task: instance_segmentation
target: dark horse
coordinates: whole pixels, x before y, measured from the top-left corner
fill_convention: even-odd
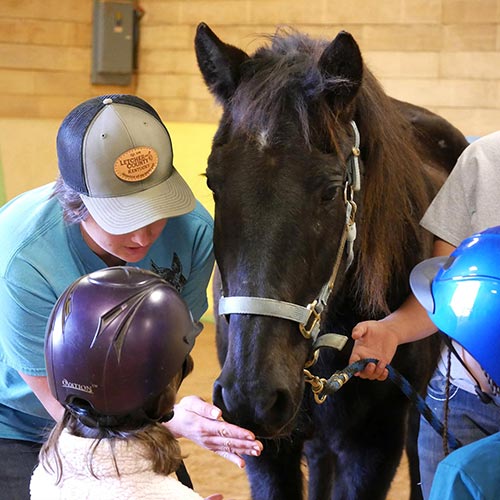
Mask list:
[[[461,133],[443,119],[424,109],[389,98],[363,62],[358,45],[349,33],[341,32],[330,44],[289,30],[280,31],[252,55],[221,41],[206,24],[199,24],[195,44],[199,67],[207,85],[224,109],[208,162],[207,182],[215,198],[215,253],[220,272],[225,318],[219,321],[217,339],[221,373],[214,386],[214,400],[227,420],[251,429],[266,442],[262,457],[245,459],[254,500],[291,500],[303,498],[302,457],[306,456],[310,500],[327,499],[373,500],[385,498],[401,457],[408,429],[409,402],[393,383],[362,380],[356,377],[323,403],[318,405],[305,382],[303,368],[312,356],[312,339],[315,335],[314,316],[303,320],[296,317],[312,309],[321,317],[319,339],[327,331],[349,336],[354,325],[361,320],[379,318],[398,307],[409,293],[408,274],[414,265],[431,254],[432,238],[419,227],[419,219],[467,142]],[[431,340],[401,346],[392,363],[418,390],[422,390],[435,364],[436,346]],[[352,340],[341,350],[323,349],[310,372],[325,378],[348,364]],[[419,497],[418,474],[412,466],[413,499]],[[338,272],[330,295],[323,293],[335,267]],[[409,454],[414,465],[415,450],[411,447]],[[327,303],[321,312],[321,300]]]

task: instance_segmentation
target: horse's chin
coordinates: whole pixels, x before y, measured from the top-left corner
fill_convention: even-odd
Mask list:
[[[297,426],[295,420],[288,422],[284,425],[278,427],[271,425],[258,425],[248,419],[240,418],[236,418],[232,415],[228,415],[223,412],[222,418],[228,422],[251,431],[259,439],[270,439],[272,440],[290,437]]]
[[[256,429],[253,431],[258,439],[269,439],[274,440],[286,438],[290,438],[296,426],[292,424],[287,424],[286,426],[279,429]]]
[[[247,429],[254,433],[258,439],[275,440],[288,439],[293,435],[298,433],[303,434],[307,434],[307,429],[310,425],[309,419],[302,418],[306,416],[300,410],[302,409],[297,405],[297,409],[292,418],[288,421],[279,425],[273,425],[273,423],[268,421],[264,425],[258,424],[250,418],[243,418],[241,414],[237,417],[227,414],[223,411],[223,418],[230,423]]]

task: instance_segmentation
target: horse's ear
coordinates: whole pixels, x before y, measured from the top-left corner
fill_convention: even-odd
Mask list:
[[[325,49],[320,57],[318,64],[320,70],[330,83],[327,86],[327,98],[332,101],[333,106],[346,106],[355,96],[361,84],[363,73],[363,61],[359,47],[352,35],[342,30],[335,38]]]
[[[215,97],[224,104],[233,94],[239,81],[240,75],[240,65],[250,57],[245,52],[238,48],[221,41],[209,27],[204,23],[200,23],[197,28],[195,39],[195,48],[198,65],[208,88]]]

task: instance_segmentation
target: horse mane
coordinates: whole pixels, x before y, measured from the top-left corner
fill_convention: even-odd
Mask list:
[[[355,279],[355,287],[364,311],[374,315],[386,314],[400,305],[401,297],[405,298],[409,293],[409,272],[417,263],[430,255],[432,247],[432,235],[423,229],[419,223],[443,178],[436,175],[430,175],[418,151],[416,142],[410,125],[370,71],[365,66],[363,83],[356,101],[355,119],[360,130],[362,154],[365,170],[362,217],[360,221],[359,251]]]
[[[280,136],[275,133],[283,127],[284,110],[295,110],[300,131],[307,144],[312,147],[313,135],[319,131],[327,134],[331,150],[340,154],[337,145],[346,140],[346,133],[338,126],[341,116],[346,121],[345,113],[350,113],[358,125],[361,137],[361,152],[365,173],[362,183],[362,212],[358,220],[358,237],[353,279],[349,281],[350,292],[355,294],[360,313],[380,316],[394,309],[409,292],[408,277],[411,268],[431,253],[432,236],[420,227],[419,222],[435,192],[418,152],[410,124],[402,115],[365,64],[362,84],[356,97],[347,110],[335,111],[322,96],[328,90],[352,83],[340,77],[329,77],[320,71],[317,63],[322,52],[329,42],[312,38],[288,28],[279,28],[275,34],[268,37],[271,45],[262,47],[242,65],[242,77],[229,106],[232,127],[251,136],[263,133],[270,142]],[[310,117],[314,116],[320,123],[313,123]]]
[[[269,139],[276,138],[276,131],[283,127],[283,113],[285,109],[294,109],[298,118],[298,125],[307,144],[311,142],[309,111],[311,103],[318,99],[325,90],[343,84],[348,84],[347,79],[329,77],[320,72],[317,62],[327,42],[323,40],[316,40],[283,25],[272,35],[261,36],[269,41],[269,45],[261,47],[242,66],[242,77],[231,101],[230,111],[232,127],[251,136],[264,132]],[[258,78],[251,77],[258,73]]]

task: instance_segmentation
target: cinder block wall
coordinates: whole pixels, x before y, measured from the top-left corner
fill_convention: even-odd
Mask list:
[[[199,21],[206,21],[222,39],[252,52],[259,43],[257,34],[273,32],[278,24],[289,24],[312,35],[331,38],[341,29],[350,30],[360,45],[365,59],[391,95],[428,107],[442,114],[467,134],[484,134],[496,129],[500,120],[500,0],[166,0],[142,0],[138,3],[145,13],[140,23],[141,35],[138,73],[129,87],[92,86],[90,82],[93,0],[1,0],[0,5],[0,118],[62,118],[70,108],[87,97],[113,91],[137,93],[151,102],[170,120],[182,122],[216,122],[219,112],[205,88],[197,69],[193,47],[195,28]]]

